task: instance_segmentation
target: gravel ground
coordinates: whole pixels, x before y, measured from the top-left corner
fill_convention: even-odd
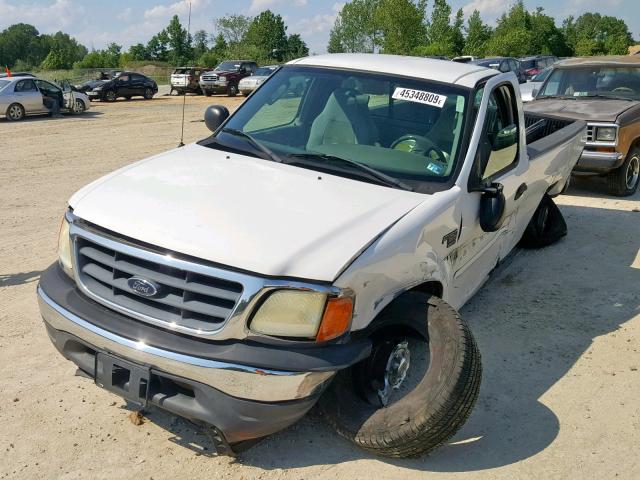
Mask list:
[[[569,235],[556,245],[540,251],[516,251],[461,313],[469,322],[483,354],[484,376],[479,401],[468,423],[450,443],[426,458],[388,461],[366,454],[336,436],[314,411],[292,428],[269,438],[235,460],[216,457],[208,440],[186,421],[152,410],[141,426],[132,424],[123,400],[74,375],[75,366],[61,358],[50,343],[38,313],[35,290],[39,273],[54,261],[59,220],[71,194],[86,183],[118,167],[178,145],[181,98],[161,96],[151,101],[120,101],[114,104],[94,104],[86,115],[61,119],[35,118],[14,124],[0,118],[0,326],[0,478],[156,478],[236,478],[240,479],[375,478],[489,478],[493,479],[558,478],[640,478],[640,462],[637,454],[640,443],[640,252],[640,195],[624,199],[607,197],[601,179],[575,181],[568,194],[558,199],[569,226]],[[185,141],[194,141],[208,134],[201,118],[204,106],[217,100],[236,107],[243,99],[187,97]]]

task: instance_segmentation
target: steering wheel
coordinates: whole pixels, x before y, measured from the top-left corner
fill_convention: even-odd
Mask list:
[[[445,152],[437,146],[434,142],[427,138],[416,134],[408,134],[400,137],[393,142],[390,148],[392,149],[419,154],[446,165],[448,162]]]
[[[624,86],[620,86],[612,90],[612,92],[618,92],[635,93],[635,89],[634,91],[632,88]]]

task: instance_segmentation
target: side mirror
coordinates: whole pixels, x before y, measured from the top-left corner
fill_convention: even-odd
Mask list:
[[[225,106],[221,105],[210,105],[205,111],[204,116],[204,120],[207,127],[210,131],[215,132],[230,115],[229,110]]]
[[[483,193],[480,200],[479,219],[480,226],[484,232],[495,232],[501,227],[504,219],[504,214],[506,201],[503,192],[503,186],[499,183],[492,183],[492,184],[475,188],[471,190]]]
[[[537,94],[538,96],[539,90],[534,88],[531,93],[532,97],[532,98],[536,98]]]
[[[518,132],[516,125],[512,124],[498,131],[493,138],[491,143],[493,151],[498,151],[512,146],[516,144],[518,140],[517,136]]]

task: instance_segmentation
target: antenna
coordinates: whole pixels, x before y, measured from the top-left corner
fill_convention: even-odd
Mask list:
[[[180,141],[177,147],[184,147],[184,123],[185,111],[186,93],[186,89],[183,95],[182,115],[181,130]],[[190,37],[190,31],[191,9],[191,1],[189,1],[188,27],[187,30],[188,34],[187,39],[191,38]]]

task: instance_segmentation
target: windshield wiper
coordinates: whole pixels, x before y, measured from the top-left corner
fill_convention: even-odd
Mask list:
[[[577,98],[596,98],[611,99],[622,100],[633,101],[637,101],[637,100],[630,98],[626,97],[622,97],[614,95],[610,95],[597,93],[597,94],[582,95]]]
[[[563,95],[540,95],[536,97],[536,100],[541,99],[568,99],[575,100],[576,98],[575,96]]]
[[[282,164],[283,160],[281,158],[267,147],[257,140],[251,135],[241,130],[229,128],[223,128],[221,132],[240,137],[247,139],[255,148],[259,150],[265,154],[269,157],[268,159]]]
[[[387,186],[394,187],[409,191],[413,191],[413,188],[406,184],[373,168],[355,161],[348,159],[331,155],[316,153],[294,153],[287,155],[287,157],[308,160],[318,160],[342,163],[354,167]]]

